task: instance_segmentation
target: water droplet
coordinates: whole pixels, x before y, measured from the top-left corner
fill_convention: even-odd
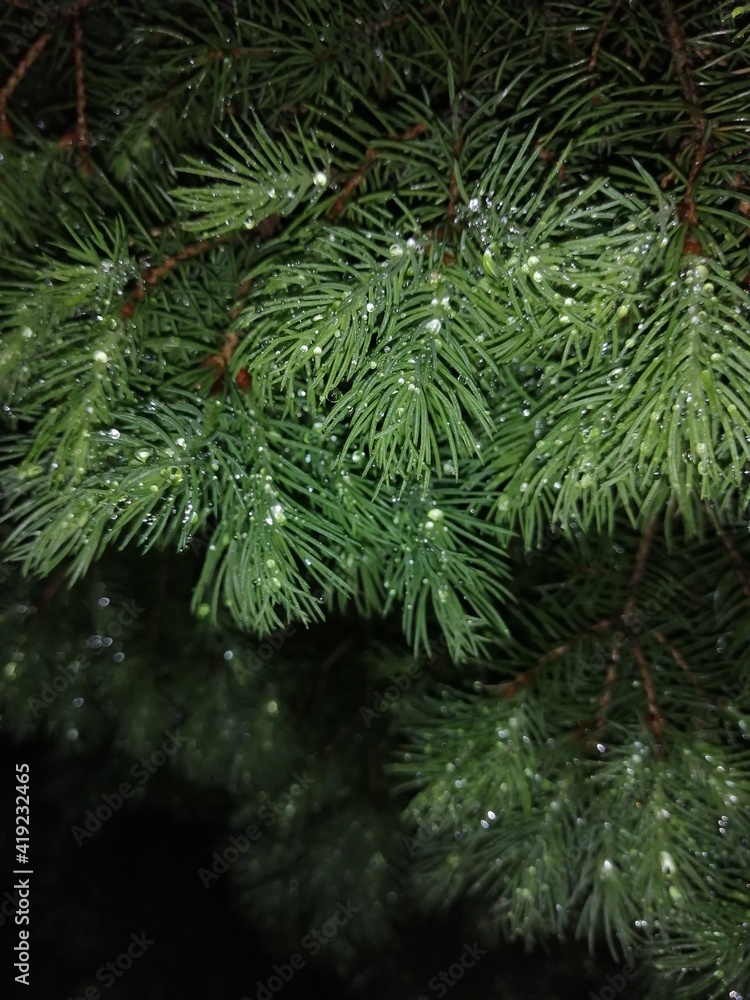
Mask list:
[[[280,504],[276,504],[271,507],[271,515],[274,522],[280,525],[286,524],[286,517],[282,507]]]
[[[665,851],[662,851],[660,856],[661,866],[664,873],[669,874],[675,871],[675,864],[673,859],[669,853]]]

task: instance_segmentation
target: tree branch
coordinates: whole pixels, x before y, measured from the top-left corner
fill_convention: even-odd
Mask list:
[[[346,202],[355,188],[362,182],[369,167],[377,157],[377,151],[368,147],[365,155],[365,159],[347,181],[342,193],[329,211],[327,218],[331,220],[339,216],[346,206]],[[399,141],[408,141],[417,136],[423,134],[427,131],[427,124],[419,122],[401,134],[391,134],[388,138]]]
[[[603,40],[610,25],[621,3],[621,0],[615,0],[609,12],[602,22],[595,38],[590,59],[587,67],[590,74],[596,71],[598,56]]]
[[[7,81],[5,85],[0,91],[0,134],[7,138],[12,138],[12,131],[6,117],[6,109],[8,101],[28,70],[41,53],[52,37],[51,33],[48,32],[39,36],[29,48]]]

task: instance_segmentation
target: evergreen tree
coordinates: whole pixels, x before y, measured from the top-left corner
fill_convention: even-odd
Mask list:
[[[358,949],[382,947],[384,970],[397,968],[389,944],[402,926],[457,906],[483,946],[582,939],[633,966],[648,996],[728,997],[750,988],[750,682],[745,658],[750,625],[749,471],[750,385],[748,88],[750,8],[694,0],[503,3],[304,0],[290,3],[11,0],[0,12],[4,82],[0,81],[0,298],[5,580],[2,723],[12,734],[51,733],[74,754],[113,733],[136,759],[177,729],[186,742],[174,761],[194,783],[228,789],[237,804],[232,836],[261,835],[230,869],[248,913],[293,948],[347,897],[359,906],[320,955],[368,989],[382,972],[358,968]]]

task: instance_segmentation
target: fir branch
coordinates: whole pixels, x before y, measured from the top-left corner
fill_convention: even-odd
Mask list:
[[[320,195],[328,183],[328,164],[316,164],[315,159],[320,155],[316,146],[299,132],[299,146],[292,144],[285,135],[283,142],[273,140],[257,119],[249,123],[249,137],[235,124],[238,140],[224,134],[224,141],[236,155],[224,149],[214,148],[222,166],[208,166],[193,158],[183,167],[183,171],[211,180],[214,185],[211,189],[179,187],[172,192],[172,198],[191,212],[202,213],[200,218],[186,220],[183,224],[186,230],[199,232],[205,237],[225,234],[227,229],[252,228],[273,216],[288,216],[312,190],[314,199]]]
[[[47,93],[40,58],[12,89],[19,106],[3,164],[1,322],[0,375],[8,401],[2,475],[6,553],[29,572],[75,581],[116,548],[194,550],[169,575],[154,621],[180,634],[154,675],[146,626],[128,647],[128,669],[78,678],[88,709],[119,705],[123,740],[141,747],[177,701],[190,737],[184,773],[254,802],[258,787],[287,788],[290,770],[313,751],[324,765],[311,792],[240,865],[263,917],[289,925],[284,864],[300,865],[298,920],[345,877],[365,890],[375,934],[388,932],[378,892],[403,893],[406,878],[427,912],[457,903],[491,937],[608,939],[614,951],[644,944],[662,996],[688,964],[702,967],[679,984],[694,997],[747,979],[742,830],[748,829],[747,686],[740,685],[750,623],[746,533],[750,423],[750,315],[747,310],[746,39],[727,29],[726,11],[691,2],[630,9],[615,0],[586,5],[457,4],[391,11],[383,22],[361,1],[223,7],[197,0],[184,11],[104,3],[86,8],[85,67],[81,26],[61,18],[44,53],[68,73],[58,95]],[[2,673],[2,713],[14,732],[32,729],[23,699],[54,677],[49,649],[78,649],[68,621],[5,641],[18,601],[0,619],[4,647],[25,652]],[[395,634],[364,666],[367,681],[346,684],[355,646],[316,645],[316,631],[278,650],[272,667],[252,656],[258,636],[350,611]],[[376,683],[414,666],[397,637],[415,654],[441,649],[440,682],[401,689],[381,737],[341,719]],[[379,840],[365,791],[384,788],[379,768],[398,740],[394,792],[407,794],[403,819],[422,836],[419,857],[406,860],[395,824]],[[89,133],[91,175],[79,178],[53,131],[64,120]],[[73,709],[67,697],[46,708],[51,730],[65,736]],[[351,838],[354,788],[363,804],[367,838]],[[317,700],[309,729],[298,713],[310,691]],[[696,917],[710,908],[716,919],[709,933]],[[190,599],[197,628],[183,625]],[[11,9],[2,27],[27,16]]]

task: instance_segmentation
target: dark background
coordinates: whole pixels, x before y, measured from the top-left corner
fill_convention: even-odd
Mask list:
[[[230,798],[188,785],[175,767],[163,766],[145,784],[142,800],[128,800],[94,835],[77,844],[70,827],[83,824],[86,810],[104,791],[113,792],[131,765],[130,758],[118,763],[116,752],[89,757],[70,755],[41,740],[16,744],[0,734],[0,887],[2,902],[13,883],[13,815],[15,763],[30,764],[31,828],[31,987],[14,983],[13,948],[19,929],[7,915],[0,929],[0,997],[57,1000],[82,996],[89,985],[98,988],[102,998],[241,1000],[246,997],[256,1000],[258,979],[265,983],[273,973],[273,962],[285,962],[290,957],[248,924],[234,901],[231,877],[222,877],[205,889],[196,870],[209,864],[212,852],[226,841]],[[469,997],[508,1000],[593,1000],[619,969],[605,954],[592,961],[580,944],[565,944],[547,952],[527,954],[515,946],[484,956],[474,969],[443,995],[452,1000]],[[344,982],[308,961],[276,995],[288,1000],[311,997],[354,998],[440,997],[428,987],[429,979],[458,960],[468,939],[457,914],[434,926],[410,928],[389,951],[390,969],[378,978],[377,968],[387,968],[382,954],[362,955],[363,964],[375,970],[366,989]],[[143,934],[155,942],[110,989],[96,978],[97,970],[127,950],[132,934]],[[407,983],[423,983],[413,994]]]

